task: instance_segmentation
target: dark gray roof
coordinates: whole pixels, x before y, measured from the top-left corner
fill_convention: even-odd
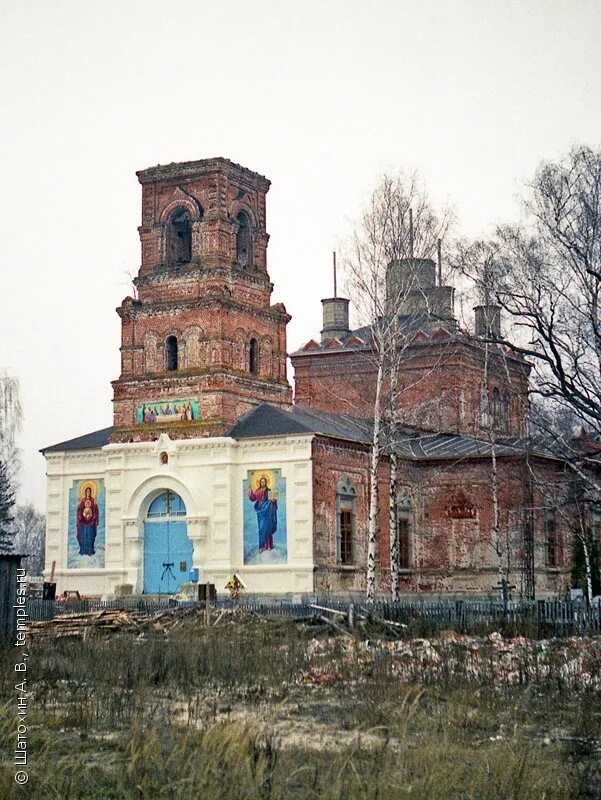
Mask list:
[[[267,404],[261,404],[240,418],[227,435],[237,439],[294,434],[315,433],[363,443],[370,443],[372,434],[372,421],[341,414],[326,412],[297,405],[287,410]]]
[[[522,452],[534,455],[563,459],[568,459],[574,455],[574,450],[558,435],[547,433],[542,433],[527,437],[502,437],[498,441],[506,445],[517,448]]]
[[[264,437],[293,434],[313,433],[368,444],[372,441],[373,421],[345,415],[326,412],[298,405],[285,409],[265,404],[261,404],[245,414],[233,427],[227,435],[237,439]],[[400,457],[416,460],[433,460],[438,459],[455,460],[492,457],[492,447],[490,442],[470,436],[447,433],[430,433],[422,431],[406,430],[399,433],[397,451]],[[524,455],[528,446],[532,455],[558,457],[558,453],[551,450],[546,442],[544,447],[541,442],[520,437],[506,437],[495,441],[495,452],[497,457],[508,457]]]
[[[492,455],[492,447],[490,443],[476,438],[454,434],[415,432],[401,436],[398,443],[398,455],[414,459],[457,459],[475,457],[486,457]],[[524,448],[496,441],[495,446],[496,455],[500,457],[520,455]]]
[[[48,447],[42,448],[40,452],[44,454],[50,452],[59,452],[73,450],[96,449],[100,448],[109,443],[113,427],[109,427],[91,433],[68,440]]]
[[[403,457],[415,459],[456,459],[476,457],[490,457],[492,453],[492,445],[488,441],[469,436],[447,433],[432,433],[414,431],[401,434],[398,443],[398,453]],[[494,442],[495,452],[498,457],[523,456],[527,454],[540,457],[561,459],[568,457],[568,450],[558,439],[551,437],[496,437]]]
[[[267,404],[260,404],[242,416],[226,435],[236,439],[254,438],[295,434],[318,434],[365,444],[371,444],[373,424],[371,420],[323,411],[298,405],[285,409]],[[415,460],[453,459],[490,457],[492,452],[491,444],[484,440],[464,435],[406,430],[400,433],[397,446],[398,456]],[[548,437],[543,442],[540,437],[529,440],[524,437],[505,437],[496,439],[495,448],[497,457],[508,457],[522,455],[528,450],[532,455],[561,458],[563,453],[556,440],[554,448]],[[109,443],[113,428],[109,427],[41,449],[42,453],[92,449],[97,449]]]

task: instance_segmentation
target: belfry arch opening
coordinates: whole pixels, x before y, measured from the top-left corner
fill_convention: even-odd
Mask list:
[[[165,345],[165,365],[167,371],[176,371],[178,368],[178,341],[176,336],[172,335],[167,337]]]
[[[248,216],[245,212],[239,212],[236,218],[238,225],[238,229],[236,237],[236,258],[238,265],[243,269],[250,269],[252,264],[252,244],[250,224]]]
[[[254,374],[259,374],[259,344],[257,338],[251,338],[250,342],[249,351],[249,371]]]
[[[167,239],[168,261],[170,265],[182,265],[190,262],[192,254],[192,226],[190,214],[188,210],[184,208],[177,208],[171,215],[168,222]]]

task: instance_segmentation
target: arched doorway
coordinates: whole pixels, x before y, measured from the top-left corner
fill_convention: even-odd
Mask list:
[[[145,593],[171,594],[177,592],[182,584],[188,580],[188,573],[192,563],[193,546],[187,534],[186,507],[181,497],[174,492],[167,490],[157,496],[150,505],[144,524],[144,576],[143,589]]]

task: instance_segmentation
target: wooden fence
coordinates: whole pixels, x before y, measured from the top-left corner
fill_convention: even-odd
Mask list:
[[[17,554],[0,554],[0,640],[14,644],[17,631],[17,612],[18,574],[21,567],[22,556]],[[24,607],[20,606],[19,613],[24,612]],[[21,584],[24,589],[26,584]]]

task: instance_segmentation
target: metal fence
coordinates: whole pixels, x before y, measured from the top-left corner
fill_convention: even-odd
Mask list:
[[[518,601],[503,602],[488,600],[432,600],[406,599],[398,601],[379,601],[369,605],[354,601],[355,610],[365,615],[403,624],[409,627],[436,630],[452,629],[466,633],[476,633],[487,627],[502,627],[550,636],[601,634],[601,608],[597,605],[587,607],[584,603],[558,600]],[[318,612],[312,606],[319,605],[343,613],[348,613],[350,603],[328,598],[317,598],[301,604],[294,604],[283,601],[256,601],[244,599],[235,604],[237,607],[260,614],[282,616],[307,616]],[[222,605],[235,605],[231,601],[221,601]]]
[[[502,602],[490,600],[436,600],[411,598],[394,602],[378,601],[370,605],[354,600],[353,605],[359,616],[369,616],[406,625],[411,629],[429,631],[451,629],[465,633],[478,633],[485,629],[500,628],[533,635],[553,636],[601,634],[601,609],[599,605],[587,606],[581,602],[559,600],[517,601]],[[77,613],[118,608],[150,614],[182,604],[172,598],[155,598],[127,597],[109,601],[89,600],[65,602],[30,599],[28,603],[29,620],[46,620],[63,613]],[[302,602],[293,602],[289,599],[245,597],[238,601],[220,598],[215,603],[222,608],[236,608],[261,615],[275,617],[307,617],[324,612],[314,609],[315,604],[342,613],[348,613],[351,602],[330,598],[303,598]]]
[[[471,600],[406,602],[376,604],[378,611],[385,619],[407,624],[418,623],[438,629],[449,628],[467,633],[476,633],[484,626],[495,626],[552,636],[601,633],[601,617],[599,605],[588,607],[582,602],[543,599],[536,601],[475,601]]]
[[[150,599],[126,597],[108,601],[104,600],[48,601],[36,598],[29,598],[27,605],[27,609],[30,621],[40,621],[49,620],[60,614],[84,613],[98,611],[105,609],[122,609],[151,614],[179,605],[178,601],[172,598]]]

